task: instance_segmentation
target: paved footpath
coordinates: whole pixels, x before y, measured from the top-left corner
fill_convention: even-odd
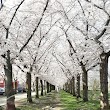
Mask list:
[[[19,94],[15,94],[15,102],[16,102],[23,99],[27,97],[27,94],[25,93],[17,93]],[[0,96],[0,106],[5,106],[6,104],[6,96]],[[35,94],[35,92],[32,92],[32,96],[36,95]]]
[[[51,91],[53,92],[46,94],[48,95],[43,96],[36,100],[37,99],[34,100],[33,98],[34,103],[30,104],[25,102],[24,103],[20,102],[21,103],[18,102],[17,106],[18,104],[18,109],[19,107],[20,106],[25,106],[23,105],[33,107],[34,105],[34,107],[33,110],[34,110],[34,108],[38,108],[38,110],[63,110],[63,108],[60,102],[60,95],[59,97],[60,94],[54,91]]]

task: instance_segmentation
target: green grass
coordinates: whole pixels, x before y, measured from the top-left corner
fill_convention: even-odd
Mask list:
[[[36,106],[31,105],[28,105],[24,106],[21,107],[15,109],[17,110],[38,110],[40,109],[36,108]]]
[[[58,93],[48,93],[48,94],[44,96],[39,96],[41,97],[37,100],[36,101],[33,96],[33,100],[35,102],[31,104],[27,103],[26,104],[26,100],[23,101],[24,103],[19,106],[17,110],[43,110],[41,109],[47,106],[50,106],[61,107],[61,110],[99,110],[100,106],[99,95],[100,97],[100,91],[88,91],[89,99],[89,101],[87,102],[83,102],[82,98],[76,99],[78,98],[74,97],[68,93],[64,92],[66,91],[61,91]],[[109,96],[110,98],[110,94],[109,92]],[[47,108],[46,110],[48,110]],[[55,110],[57,110],[56,108]],[[81,93],[82,95],[82,92]]]
[[[74,97],[68,93],[67,93],[63,91],[62,92],[61,90],[60,95],[62,106],[65,108],[62,110],[99,110],[100,105],[98,100],[91,100],[87,102],[83,102],[81,98],[79,99],[78,99],[75,97]]]

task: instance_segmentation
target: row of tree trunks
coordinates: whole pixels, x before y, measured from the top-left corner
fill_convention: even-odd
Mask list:
[[[40,79],[41,91],[41,96],[43,96],[45,92],[45,96],[46,94],[47,93],[48,93],[52,91],[53,90],[55,90],[55,86],[46,81],[45,80],[43,85],[43,80],[42,80],[37,77],[36,78],[36,98],[39,98],[39,81]]]
[[[55,90],[55,86],[51,84],[50,85],[51,92],[53,90]]]
[[[80,75],[78,73],[77,77],[76,88],[76,92],[75,89],[75,77],[73,76],[71,80],[69,82],[65,83],[65,85],[63,89],[67,92],[73,95],[74,96],[78,97],[77,98],[81,97],[80,94]]]
[[[109,110],[110,108],[109,108],[108,93],[108,61],[109,55],[108,57],[107,53],[102,53],[100,56],[101,61],[100,66],[100,87],[101,91],[100,100],[101,110]],[[64,90],[74,95],[74,96],[77,95],[75,96],[80,97],[80,76],[78,73],[77,77],[76,88],[76,94],[75,91],[75,78],[73,77],[71,81],[67,82],[65,85]],[[83,100],[84,102],[88,101],[88,75],[84,65],[82,63],[81,66],[83,71],[82,75],[83,91]]]
[[[100,59],[101,57],[100,70],[100,79],[101,91],[101,95],[100,99],[101,109],[103,110],[107,110],[109,108],[108,97],[108,55],[107,57],[106,53],[102,53],[104,54],[101,54]],[[15,100],[13,88],[12,81],[12,65],[10,61],[10,51],[7,51],[7,60],[6,58],[7,62],[5,66],[4,64],[4,68],[7,79],[6,77],[6,86],[7,102],[7,110],[14,110],[15,108],[15,104],[14,100]],[[83,70],[84,71],[82,75],[83,87],[83,99],[84,101],[88,101],[88,82],[87,77],[88,79],[87,72],[84,67]],[[28,97],[27,101],[32,102],[31,93],[31,74],[29,73],[27,73],[27,82],[28,86],[27,91],[27,99]],[[67,83],[65,86],[67,87],[65,87],[66,91],[67,91],[74,95],[75,97],[75,81],[74,76],[70,82],[72,83],[70,84]],[[77,76],[76,96],[79,97],[80,97],[80,76]],[[47,81],[47,93],[51,91],[52,90],[52,86],[53,85],[50,85]],[[41,89],[42,87],[41,94],[42,92],[41,96],[43,93],[43,85],[41,80]],[[38,78],[36,78],[36,88],[38,88]],[[40,97],[39,96],[38,93],[38,89],[35,90],[37,90],[36,93],[36,98]],[[54,88],[53,91],[55,88],[53,87]]]

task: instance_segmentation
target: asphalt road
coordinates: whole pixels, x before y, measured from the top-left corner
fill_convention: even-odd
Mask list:
[[[15,102],[25,98],[27,98],[27,94],[25,93],[19,93],[15,95]],[[6,105],[6,96],[4,96],[0,95],[0,106]],[[35,94],[35,92],[32,92],[32,96],[36,95]]]

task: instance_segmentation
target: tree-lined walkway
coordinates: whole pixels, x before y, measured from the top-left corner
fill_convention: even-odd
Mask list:
[[[14,94],[17,92],[18,85],[23,83],[24,88],[26,88],[27,94],[27,102],[31,104],[24,103],[23,107],[31,107],[25,110],[44,109],[52,109],[81,110],[80,107],[84,110],[93,110],[98,109],[96,105],[96,101],[100,102],[100,110],[110,110],[109,101],[108,83],[109,75],[110,49],[110,0],[97,0],[97,2],[94,0],[0,0],[0,71],[0,76],[2,77],[3,85],[2,87],[5,91],[6,97],[6,110],[16,110],[15,108],[16,98]],[[60,92],[59,96],[53,93],[44,97],[39,98],[39,89],[41,89],[41,96],[44,96],[43,92],[47,90],[47,94],[52,91],[49,89],[55,90],[56,85],[58,87],[65,87],[62,89],[71,94],[67,94]],[[93,102],[90,101],[89,94],[89,89],[94,86],[94,84],[99,85],[95,88],[101,93],[96,95],[101,97],[97,99]],[[36,96],[32,101],[31,89],[36,90]],[[66,108],[56,108],[59,104]],[[80,98],[81,94],[82,92],[82,98]],[[70,108],[67,107],[69,104]]]
[[[60,92],[53,91],[44,96],[42,96],[38,99],[36,101],[36,99],[34,100],[33,98],[33,103],[26,103],[26,101],[22,101],[22,104],[21,102],[19,103],[18,104],[17,110],[99,110],[100,106],[99,101],[97,100],[92,100],[91,98],[91,100],[87,102],[83,102],[82,98],[78,98],[78,99],[72,95],[66,92],[61,90]]]
[[[26,103],[26,101],[22,101],[22,104],[20,100],[20,104],[18,101],[18,110],[62,110],[63,109],[63,105],[61,104],[60,97],[60,93],[56,92],[57,91],[53,91],[44,96],[40,96],[38,99],[34,99],[33,97],[33,103]]]

